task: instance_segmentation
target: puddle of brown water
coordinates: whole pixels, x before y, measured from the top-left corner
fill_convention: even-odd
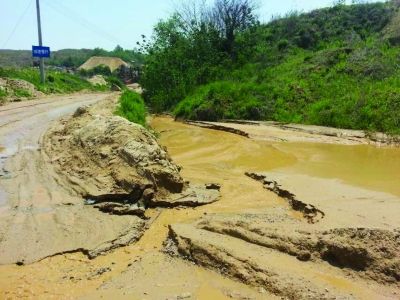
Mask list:
[[[184,174],[188,175],[190,173],[197,177],[201,174],[206,173],[205,180],[207,181],[217,178],[232,177],[241,176],[245,172],[250,170],[257,171],[264,171],[282,167],[292,165],[296,162],[296,157],[292,154],[285,153],[277,149],[269,143],[261,141],[256,141],[232,134],[224,132],[190,126],[174,121],[169,118],[161,118],[152,119],[152,125],[158,132],[162,132],[160,139],[161,144],[167,146],[169,152],[176,162],[185,165]]]
[[[5,148],[1,146],[0,147],[0,153],[4,152]]]
[[[367,188],[373,190],[385,192],[400,196],[400,148],[380,148],[368,145],[362,145],[352,146],[325,144],[297,143],[282,143],[274,145],[276,148],[288,154],[293,155],[297,158],[297,163],[283,170],[294,173],[301,173],[316,177],[329,178],[336,178],[342,180],[348,184]]]

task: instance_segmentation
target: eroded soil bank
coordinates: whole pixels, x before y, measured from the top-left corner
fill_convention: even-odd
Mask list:
[[[398,238],[396,234],[399,197],[398,181],[400,169],[395,167],[399,153],[395,148],[390,152],[391,162],[382,158],[382,150],[368,145],[361,159],[363,165],[352,161],[360,146],[340,146],[319,150],[318,144],[286,143],[248,138],[230,133],[190,126],[163,117],[152,119],[152,125],[160,134],[160,143],[167,147],[172,159],[183,168],[181,172],[184,179],[199,185],[213,182],[221,185],[221,200],[205,206],[186,209],[151,208],[146,212],[151,219],[148,229],[136,244],[117,249],[106,255],[90,260],[81,253],[63,254],[24,266],[0,266],[0,289],[2,297],[80,298],[95,299],[103,297],[134,299],[259,299],[290,298],[397,299],[400,292],[396,278]],[[324,217],[310,223],[302,211],[294,210],[288,199],[265,187],[265,183],[246,176],[246,172],[257,174],[270,182],[275,181],[283,190],[287,190],[303,203],[312,205],[324,213]],[[379,165],[379,172],[351,179],[355,175],[364,173],[359,168],[369,170]],[[338,151],[343,162],[335,163]],[[378,227],[384,234],[375,239]],[[382,184],[382,177],[390,179],[386,185]],[[368,229],[371,212],[375,215],[371,224]],[[338,207],[335,202],[345,196]],[[310,193],[325,197],[311,197]],[[355,205],[350,205],[356,197]],[[385,202],[393,203],[386,207]],[[339,229],[346,227],[352,230]]]

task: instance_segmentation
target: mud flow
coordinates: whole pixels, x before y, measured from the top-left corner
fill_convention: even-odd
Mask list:
[[[150,124],[158,134],[159,143],[167,148],[172,161],[181,167],[180,175],[191,184],[201,186],[212,183],[221,188],[219,201],[196,207],[148,207],[145,212],[145,230],[138,240],[91,259],[80,251],[55,255],[23,266],[11,265],[0,266],[0,294],[2,298],[72,298],[95,299],[102,297],[122,299],[283,299],[397,299],[400,294],[399,282],[400,212],[400,165],[400,150],[396,148],[378,148],[366,145],[344,145],[303,142],[285,142],[240,134],[236,130],[247,133],[247,125],[235,125],[235,131],[228,132],[176,122],[167,117],[154,117]],[[108,229],[114,225],[108,221],[111,217],[120,227],[129,226],[133,216],[108,215],[97,210],[94,214]],[[303,138],[302,133],[290,132],[293,137]],[[269,134],[257,128],[258,137]],[[78,204],[71,200],[72,207]]]

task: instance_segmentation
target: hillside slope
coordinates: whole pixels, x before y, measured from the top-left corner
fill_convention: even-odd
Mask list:
[[[398,20],[400,14],[398,1],[348,5],[338,5],[304,14],[294,13],[266,24],[257,24],[237,34],[234,50],[228,58],[218,47],[213,47],[214,57],[219,55],[223,58],[214,63],[197,48],[199,33],[194,33],[187,41],[173,19],[161,25],[182,39],[179,43],[171,43],[160,51],[152,49],[156,54],[150,55],[148,59],[163,81],[159,83],[149,67],[142,83],[147,92],[147,101],[158,110],[173,110],[178,118],[215,121],[222,119],[247,119],[312,124],[345,128],[400,133],[400,49],[396,41],[400,28]],[[169,74],[162,76],[151,56],[167,58]],[[201,73],[189,67],[195,63],[196,55],[202,55],[203,62],[199,62]],[[172,56],[173,52],[180,56],[178,63]],[[182,46],[185,41],[188,45],[189,51]],[[163,83],[172,78],[168,87]]]

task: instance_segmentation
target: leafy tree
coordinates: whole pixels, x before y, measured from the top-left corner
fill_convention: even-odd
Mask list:
[[[216,0],[213,6],[208,6],[203,2],[194,1],[184,6],[168,20],[159,22],[154,29],[153,39],[139,44],[147,54],[145,67],[141,81],[146,90],[145,98],[156,111],[171,109],[198,86],[207,83],[220,77],[237,61],[235,53],[236,36],[254,24],[255,18],[253,11],[253,2],[249,0]]]
[[[256,24],[257,19],[254,13],[256,6],[254,1],[250,0],[216,0],[213,8],[211,8],[210,19],[211,24],[218,30],[224,40],[224,50],[231,55],[233,54],[236,36],[239,32],[243,31]]]
[[[117,45],[113,51],[115,53],[119,53],[124,51],[124,49],[119,45]]]

